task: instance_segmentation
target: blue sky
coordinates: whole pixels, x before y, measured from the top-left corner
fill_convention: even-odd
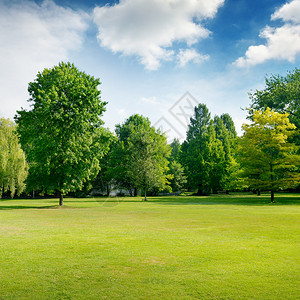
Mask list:
[[[20,107],[28,108],[27,84],[35,78],[37,72],[57,64],[61,61],[72,61],[79,69],[101,79],[102,99],[108,102],[107,109],[103,116],[106,126],[113,130],[115,125],[122,122],[132,114],[138,113],[148,117],[154,125],[168,131],[169,138],[177,136],[183,138],[187,125],[180,121],[180,111],[185,110],[185,117],[192,113],[191,104],[206,103],[213,116],[228,112],[234,120],[238,131],[245,120],[246,112],[241,109],[247,107],[250,102],[247,92],[264,87],[265,75],[278,74],[284,75],[300,65],[300,0],[197,0],[125,0],[121,1],[39,0],[0,0],[0,53],[1,97],[0,116],[12,118]],[[171,108],[177,108],[177,115]]]

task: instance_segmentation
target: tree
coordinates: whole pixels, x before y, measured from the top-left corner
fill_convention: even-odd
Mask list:
[[[296,126],[289,121],[287,113],[283,114],[272,111],[269,107],[264,111],[253,111],[253,123],[249,125],[243,124],[244,133],[240,140],[239,147],[239,155],[241,164],[244,168],[245,175],[247,178],[250,186],[256,189],[263,189],[271,191],[271,202],[274,202],[274,192],[279,189],[284,189],[296,186],[300,181],[300,177],[297,168],[300,163],[300,157],[297,153],[297,146],[287,140],[295,133]]]
[[[285,77],[278,75],[273,75],[268,78],[266,77],[265,81],[266,87],[262,90],[257,90],[249,95],[252,102],[249,112],[252,117],[255,110],[265,111],[268,107],[277,112],[282,113],[288,113],[290,122],[294,124],[299,131],[300,127],[300,69],[296,68],[293,72],[289,72]],[[300,137],[299,132],[294,135],[293,141],[300,145]]]
[[[147,192],[151,189],[155,188],[160,189],[164,189],[169,182],[167,173],[168,169],[168,158],[170,154],[170,149],[167,143],[166,137],[152,127],[149,119],[136,114],[127,119],[124,124],[116,126],[116,133],[119,140],[119,147],[114,151],[119,151],[120,157],[118,165],[122,165],[122,175],[128,182],[131,188],[138,188],[144,191],[145,199],[147,201]]]
[[[171,149],[171,153],[169,159],[170,162],[177,161],[175,162],[179,162],[181,153],[181,145],[179,139],[175,138],[170,145]]]
[[[216,136],[216,131],[208,110],[205,104],[200,104],[194,108],[194,115],[190,120],[190,124],[188,128],[186,141],[182,144],[182,150],[181,161],[186,171],[188,179],[188,186],[193,189],[197,189],[199,195],[213,191],[215,192],[220,187],[222,176],[221,168],[224,168],[224,151],[222,143]]]
[[[225,153],[224,148],[221,141],[217,138],[216,133],[215,127],[212,120],[211,120],[207,130],[204,135],[204,140],[203,155],[204,163],[203,172],[206,173],[206,179],[203,183],[204,189],[208,192],[212,192],[216,193],[220,189],[222,189],[222,182],[224,177],[226,165],[225,158]]]
[[[227,191],[239,188],[241,184],[239,166],[235,158],[235,148],[237,135],[233,121],[229,114],[222,114],[220,117],[216,116],[214,118],[214,123],[216,134],[217,139],[221,141],[223,146],[224,152],[224,157],[225,161],[223,165],[223,169],[218,170],[223,174],[220,182],[220,186]]]
[[[171,175],[169,179],[170,181],[170,185],[172,189],[173,192],[175,192],[179,191],[184,187],[187,182],[187,179],[185,175],[184,174],[184,169],[182,165],[179,162],[173,161],[169,163],[169,172],[167,173]]]
[[[0,121],[0,182],[0,199],[4,191],[5,192],[10,191],[11,197],[14,197],[16,191],[18,195],[24,191],[25,187],[24,182],[27,176],[27,164],[25,159],[25,155],[19,143],[19,138],[16,131],[16,127],[14,123],[7,119],[1,118]]]
[[[179,191],[186,185],[187,181],[187,177],[185,176],[184,169],[180,162],[180,158],[182,154],[180,141],[179,140],[175,138],[171,144],[170,143],[171,153],[169,159],[169,169],[168,173],[170,176],[170,185],[172,189],[172,191]]]
[[[204,144],[204,134],[209,124],[210,120],[210,114],[205,104],[200,104],[194,108],[194,116],[190,118],[190,123],[188,127],[187,136],[186,140],[183,143],[181,148],[182,150],[181,157],[180,161],[184,167],[187,176],[188,188],[191,189],[197,189],[197,194],[202,195],[203,193],[204,185],[207,175],[203,172],[204,166],[204,160],[203,156]]]
[[[63,197],[66,193],[80,189],[86,181],[95,177],[100,169],[99,160],[108,149],[110,137],[110,132],[102,127],[103,123],[100,118],[104,111],[106,103],[101,100],[98,88],[100,81],[92,76],[80,71],[72,64],[63,62],[56,66],[39,73],[34,81],[29,83],[28,91],[30,95],[31,109],[27,111],[22,108],[15,117],[20,137],[21,144],[28,158],[29,168],[28,185],[35,189],[39,188],[46,192],[56,192],[59,196],[59,205],[63,205]]]

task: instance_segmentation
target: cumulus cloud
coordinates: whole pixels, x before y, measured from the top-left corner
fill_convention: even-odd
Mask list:
[[[99,30],[98,37],[101,46],[105,47],[116,53],[120,53],[126,55],[136,55],[140,58],[140,62],[145,65],[146,69],[153,70],[158,69],[162,61],[174,59],[175,54],[171,47],[175,41],[183,42],[190,46],[197,42],[202,38],[207,38],[210,33],[201,23],[204,19],[214,17],[219,7],[223,4],[224,0],[200,0],[196,1],[192,0],[121,0],[119,4],[109,6],[95,7],[93,15],[94,21],[97,25]]]
[[[246,52],[244,57],[240,57],[235,63],[238,67],[247,67],[256,65],[272,59],[281,60],[285,60],[293,62],[298,54],[300,53],[300,0],[295,0],[284,5],[280,8],[271,16],[271,20],[276,20],[280,19],[286,23],[282,26],[276,28],[268,26],[261,31],[260,37],[266,39],[266,45],[250,46]]]
[[[45,0],[39,5],[32,1],[6,1],[0,2],[0,63],[1,67],[0,71],[1,81],[1,115],[3,110],[10,117],[14,114],[15,110],[26,104],[27,94],[27,86],[28,82],[33,80],[37,72],[46,67],[50,67],[59,62],[68,58],[69,51],[75,50],[81,46],[83,39],[83,34],[87,27],[87,14],[80,12],[76,12],[71,9],[62,7],[57,5],[51,0]]]
[[[182,67],[183,67],[189,62],[201,63],[202,62],[209,59],[209,55],[203,55],[199,53],[194,49],[184,49],[186,50],[181,49],[180,50],[177,56],[179,61],[179,65]]]
[[[281,19],[286,22],[287,22],[291,21],[296,23],[300,23],[300,0],[293,0],[293,1],[284,5],[275,12],[271,17],[272,20]]]

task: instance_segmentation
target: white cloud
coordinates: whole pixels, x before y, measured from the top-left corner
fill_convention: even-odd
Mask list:
[[[83,33],[87,27],[87,15],[81,12],[76,12],[70,9],[59,6],[50,0],[46,0],[39,5],[31,1],[16,1],[0,3],[0,63],[1,67],[0,71],[1,81],[1,116],[5,113],[7,117],[12,117],[17,109],[26,106],[27,92],[27,86],[28,82],[34,80],[36,73],[46,67],[50,67],[62,60],[66,60],[70,51],[75,50],[81,46],[83,39]]]
[[[179,61],[179,65],[182,67],[184,67],[187,63],[192,61],[196,63],[200,63],[204,61],[209,59],[209,55],[202,55],[199,53],[194,49],[184,49],[186,50],[181,49],[180,50],[177,56]]]
[[[207,38],[210,32],[199,23],[204,19],[214,17],[219,7],[223,4],[224,0],[175,0],[124,0],[117,4],[110,6],[95,7],[94,12],[94,21],[99,28],[98,39],[102,46],[111,50],[115,53],[121,53],[127,55],[136,55],[140,57],[140,61],[148,70],[156,70],[160,65],[161,61],[174,59],[174,52],[170,49],[175,41],[184,42],[190,46],[198,41],[202,38]]]
[[[283,26],[276,28],[267,26],[260,34],[260,37],[266,39],[266,45],[250,46],[246,52],[244,57],[240,57],[235,63],[238,67],[247,67],[256,65],[272,59],[277,60],[286,60],[291,62],[295,61],[297,55],[300,54],[300,0],[294,0],[278,9],[271,17],[272,20],[281,19],[286,22]]]
[[[272,20],[281,19],[286,22],[292,21],[292,22],[296,23],[300,23],[300,0],[295,0],[284,5],[274,13],[271,17]]]

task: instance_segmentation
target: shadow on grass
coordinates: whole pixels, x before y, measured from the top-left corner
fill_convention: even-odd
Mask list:
[[[10,205],[12,206],[7,205],[1,206],[0,204],[0,210],[17,210],[34,209],[60,209],[62,208],[57,205],[45,206],[36,206],[14,205]]]
[[[227,195],[193,196],[166,196],[148,197],[148,201],[144,203],[163,205],[223,205],[257,206],[300,205],[300,194],[284,194],[279,193],[275,195],[275,203],[270,203],[270,194],[262,194],[260,197],[252,194],[233,194]],[[47,203],[40,203],[36,205],[31,201],[40,201],[38,200],[19,199],[21,200],[3,199],[0,200],[0,210],[22,210],[33,209],[46,210],[82,208],[109,207],[115,207],[121,204],[123,205],[144,202],[142,197],[117,197],[113,198],[99,197],[94,198],[64,198],[64,205],[60,208],[56,199],[46,199]],[[8,201],[14,201],[14,205]],[[23,205],[28,201],[28,205]],[[1,205],[2,202],[5,205]]]
[[[275,196],[275,203],[271,203],[270,199],[270,195],[252,196],[254,195],[225,195],[199,196],[189,196],[167,197],[154,197],[149,199],[149,202],[153,202],[165,205],[241,205],[248,206],[283,205],[300,205],[300,194],[291,196],[286,195],[288,194],[280,195],[280,194]]]

